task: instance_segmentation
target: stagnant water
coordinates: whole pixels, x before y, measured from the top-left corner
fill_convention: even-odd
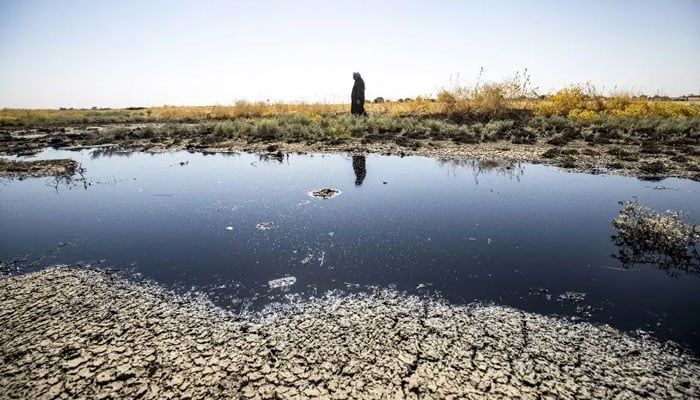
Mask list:
[[[57,263],[79,263],[128,270],[177,290],[202,292],[219,305],[236,311],[257,308],[274,301],[317,295],[329,290],[371,290],[371,286],[392,286],[409,293],[438,296],[457,304],[483,300],[545,314],[557,314],[611,325],[622,330],[643,329],[664,340],[668,338],[700,351],[700,277],[679,269],[662,270],[653,265],[624,266],[613,256],[618,250],[610,238],[614,231],[610,222],[622,208],[618,202],[636,200],[658,210],[673,209],[687,211],[693,223],[700,219],[700,183],[677,179],[649,182],[627,177],[568,173],[540,165],[522,164],[507,168],[472,161],[448,162],[418,157],[319,155],[290,155],[279,158],[248,154],[125,153],[100,150],[64,151],[46,150],[34,158],[74,158],[84,166],[83,180],[64,181],[53,178],[3,179],[0,184],[0,260],[25,272]],[[309,197],[309,191],[324,187],[341,190],[332,200]],[[271,288],[269,281],[286,277],[297,278],[288,288]]]

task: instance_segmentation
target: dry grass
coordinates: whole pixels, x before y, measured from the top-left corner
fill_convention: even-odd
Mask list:
[[[422,116],[468,113],[483,117],[482,120],[494,118],[506,118],[515,111],[527,111],[529,115],[545,117],[562,116],[584,121],[593,120],[600,117],[640,117],[683,118],[700,116],[700,102],[684,101],[660,101],[628,93],[617,93],[607,96],[601,95],[591,84],[570,86],[548,95],[541,96],[531,87],[529,74],[524,70],[513,77],[500,82],[481,82],[479,77],[473,86],[464,86],[454,83],[438,92],[436,98],[420,97],[404,101],[391,101],[379,103],[367,103],[366,108],[369,113],[393,116]],[[200,106],[166,106],[146,108],[116,109],[82,109],[50,110],[0,109],[0,126],[12,126],[139,122],[193,122],[239,118],[266,118],[290,115],[303,116],[317,121],[323,116],[349,113],[350,104],[304,103],[276,103],[239,101],[232,105]]]

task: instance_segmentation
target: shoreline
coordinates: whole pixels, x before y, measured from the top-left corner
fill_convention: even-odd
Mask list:
[[[696,358],[681,354],[675,346],[648,338],[629,337],[612,328],[522,312],[508,307],[484,305],[456,306],[387,291],[305,301],[288,307],[273,318],[254,320],[234,317],[210,305],[183,299],[158,287],[132,283],[105,272],[56,266],[36,273],[0,279],[0,346],[4,363],[0,364],[0,397],[53,398],[139,397],[146,398],[178,397],[319,398],[413,398],[430,396],[441,398],[577,397],[610,398],[621,395],[633,398],[697,397],[700,393],[700,365]]]
[[[111,148],[116,151],[156,153],[172,151],[185,151],[215,154],[233,152],[267,154],[273,157],[282,157],[286,154],[344,154],[427,157],[442,160],[468,160],[487,161],[486,164],[508,169],[508,164],[527,163],[547,165],[565,171],[592,174],[603,174],[634,177],[644,180],[657,181],[672,177],[700,181],[700,173],[662,156],[648,156],[638,160],[621,160],[611,153],[626,153],[625,146],[599,146],[591,148],[584,143],[572,142],[565,148],[544,144],[515,144],[507,142],[491,142],[472,144],[459,144],[448,141],[438,142],[426,141],[418,147],[405,148],[394,143],[366,143],[357,140],[337,145],[322,143],[300,143],[231,141],[215,146],[199,146],[195,147],[178,145],[133,143],[127,146],[117,143],[97,145],[76,145],[58,148],[62,150],[102,149],[108,152]],[[80,167],[73,159],[64,159],[36,161],[19,159],[8,161],[0,160],[0,176],[17,177],[69,176]],[[4,154],[8,156],[32,156],[52,146],[34,148],[28,152],[17,154]]]
[[[280,117],[204,121],[193,123],[121,123],[86,126],[81,125],[18,127],[0,127],[0,156],[30,156],[46,148],[71,150],[87,148],[96,148],[143,152],[184,151],[209,153],[222,152],[267,153],[281,155],[289,153],[341,153],[431,157],[438,159],[462,159],[501,160],[512,163],[523,162],[551,165],[566,171],[631,176],[647,180],[660,180],[669,176],[700,181],[700,149],[695,125],[698,119],[610,119],[589,126],[578,120],[561,118],[518,120],[491,120],[487,122],[461,121],[428,117],[396,117],[376,115],[361,119],[341,115],[323,117],[319,120],[293,115]],[[0,168],[0,174],[6,175],[7,168]]]

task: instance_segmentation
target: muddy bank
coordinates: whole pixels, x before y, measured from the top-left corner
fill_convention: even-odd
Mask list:
[[[613,329],[540,316],[498,306],[456,307],[386,291],[299,303],[267,319],[240,319],[201,303],[185,301],[153,287],[133,285],[102,272],[56,267],[37,273],[0,280],[0,397],[7,398],[354,398],[613,398],[694,398],[700,395],[700,366],[671,343],[661,344],[651,339],[622,335]]]
[[[531,132],[526,136],[506,136],[496,133],[491,136],[469,133],[470,126],[451,125],[438,129],[461,129],[466,132],[442,133],[431,136],[427,134],[401,131],[379,134],[361,133],[340,137],[329,137],[322,133],[303,138],[285,137],[283,132],[277,131],[262,137],[257,132],[241,137],[227,132],[220,125],[194,124],[167,125],[159,124],[132,124],[86,127],[8,129],[0,130],[0,155],[30,154],[47,147],[66,149],[86,147],[98,147],[154,152],[170,150],[183,150],[208,152],[225,151],[269,152],[277,154],[319,152],[324,153],[373,153],[397,155],[418,155],[445,159],[456,158],[504,159],[508,161],[541,163],[572,171],[636,176],[645,179],[661,179],[665,177],[678,177],[700,180],[700,151],[695,138],[664,140],[638,136],[633,136],[616,139],[601,138],[599,133],[573,138],[558,133],[544,132],[540,135]],[[511,127],[512,132],[523,132]]]
[[[58,176],[73,176],[79,168],[79,163],[73,160],[69,159],[39,160],[33,160],[29,161],[21,160],[14,160],[0,159],[0,176],[19,177],[35,177]]]

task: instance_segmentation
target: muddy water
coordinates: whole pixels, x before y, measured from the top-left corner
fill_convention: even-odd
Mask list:
[[[364,158],[339,155],[293,155],[278,157],[245,154],[121,153],[87,150],[76,152],[47,150],[34,158],[74,158],[85,168],[84,175],[72,181],[41,178],[0,181],[0,256],[5,268],[25,272],[57,263],[88,264],[117,269],[162,283],[179,291],[203,292],[219,305],[235,310],[256,310],[269,303],[316,295],[332,289],[351,291],[391,286],[414,294],[441,296],[454,303],[481,301],[514,306],[525,310],[609,324],[623,330],[641,329],[700,351],[700,315],[695,310],[700,301],[700,276],[678,269],[662,270],[653,265],[622,265],[610,236],[614,233],[610,222],[620,210],[619,201],[637,200],[651,208],[686,210],[694,223],[700,222],[700,182],[672,179],[652,183],[626,177],[569,173],[538,165],[497,165],[467,161],[443,162],[430,158],[368,156]],[[326,187],[340,190],[332,199],[311,198],[310,191]]]

